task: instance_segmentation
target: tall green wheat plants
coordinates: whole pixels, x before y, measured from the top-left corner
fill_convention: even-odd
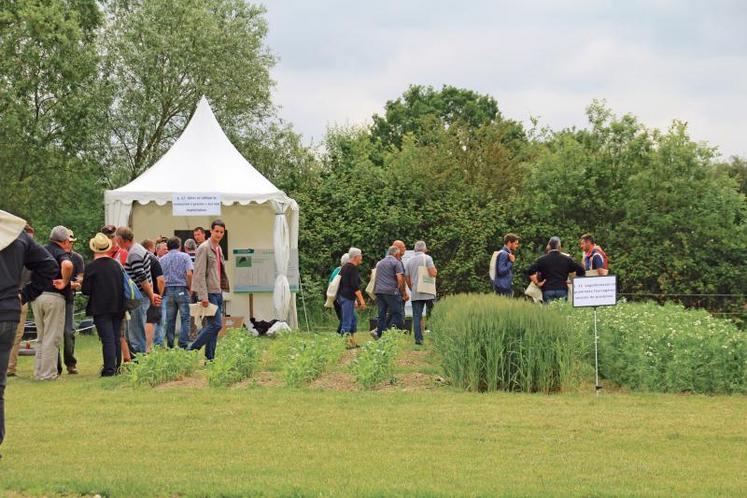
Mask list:
[[[520,300],[510,299],[492,295],[465,294],[447,297],[439,302],[430,323],[433,334],[434,347],[441,357],[445,376],[456,386],[473,391],[491,391],[498,390],[532,392],[547,392],[558,391],[575,383],[577,339],[561,312]]]

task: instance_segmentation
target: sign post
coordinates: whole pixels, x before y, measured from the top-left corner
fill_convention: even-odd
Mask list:
[[[600,306],[614,306],[617,302],[617,279],[615,275],[609,276],[578,277],[573,280],[572,296],[574,308],[593,307],[594,325],[595,369],[595,391],[597,395],[602,388],[599,379],[598,343],[599,339],[597,324],[597,308]]]

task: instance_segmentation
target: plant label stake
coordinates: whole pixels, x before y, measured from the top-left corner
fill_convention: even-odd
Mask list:
[[[593,309],[594,319],[594,331],[595,353],[595,391],[597,395],[602,388],[599,381],[599,372],[598,349],[598,341],[599,339],[597,327],[597,308],[596,305]]]
[[[602,388],[599,378],[599,366],[598,343],[599,341],[597,308],[600,306],[614,306],[617,302],[617,278],[613,275],[601,276],[578,277],[573,280],[572,293],[573,308],[593,307],[595,365],[595,391],[597,395]]]

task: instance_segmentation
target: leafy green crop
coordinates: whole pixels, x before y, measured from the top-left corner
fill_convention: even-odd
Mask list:
[[[214,361],[208,365],[208,382],[210,386],[227,386],[241,381],[251,376],[257,368],[261,354],[261,350],[257,340],[244,331],[237,329],[232,329],[219,341]]]
[[[662,306],[652,303],[621,303],[614,307],[599,309],[598,316],[600,375],[630,389],[663,392],[728,393],[747,393],[747,332],[739,330],[734,323],[727,320],[715,318],[704,310],[686,309],[679,305],[670,304]],[[593,319],[590,310],[573,310],[566,305],[558,307],[566,310],[574,327],[586,335],[586,344],[593,345]]]
[[[155,347],[152,352],[144,355],[138,354],[135,360],[127,365],[125,371],[133,385],[145,385],[152,386],[179,379],[192,374],[198,368],[200,361],[198,351],[189,351],[178,348],[170,349]]]
[[[287,358],[283,372],[284,379],[288,386],[297,387],[308,383],[318,378],[328,367],[336,362],[341,356],[345,346],[344,340],[336,335],[327,335],[316,334],[312,335],[299,335],[288,345]]]
[[[393,361],[397,354],[400,348],[398,342],[400,334],[395,331],[390,331],[377,341],[369,341],[363,345],[358,355],[351,364],[350,368],[357,382],[365,388],[370,389],[374,387],[381,382],[392,376],[393,366]]]

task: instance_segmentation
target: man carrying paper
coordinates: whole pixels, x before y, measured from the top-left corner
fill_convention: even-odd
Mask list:
[[[192,290],[196,293],[198,301],[202,307],[208,308],[210,304],[216,307],[215,312],[211,317],[206,313],[206,325],[199,331],[196,340],[190,345],[189,350],[198,350],[205,345],[205,356],[208,361],[214,359],[218,335],[222,327],[222,320],[221,316],[223,300],[221,291],[229,291],[229,284],[223,255],[220,245],[225,233],[225,223],[220,220],[214,220],[211,225],[211,237],[197,248],[192,285]]]

